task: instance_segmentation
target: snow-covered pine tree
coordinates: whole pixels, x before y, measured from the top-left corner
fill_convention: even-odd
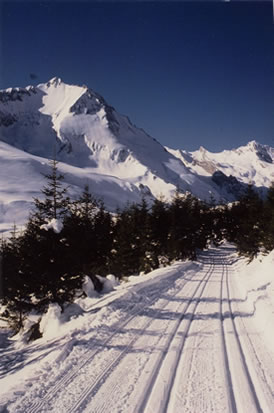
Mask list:
[[[63,186],[63,182],[64,176],[58,172],[58,162],[55,160],[50,160],[51,172],[45,175],[46,183],[41,191],[42,197],[34,199],[34,208],[27,223],[26,230],[22,239],[21,252],[23,259],[23,270],[32,286],[36,302],[36,306],[43,310],[47,308],[48,304],[52,302],[56,302],[62,307],[65,302],[69,302],[73,299],[76,289],[81,286],[81,277],[76,274],[72,273],[65,258],[68,256],[68,247],[62,234],[63,220],[68,211],[70,200],[67,194],[67,188]]]
[[[120,277],[133,274],[137,274],[141,271],[146,271],[148,262],[150,259],[146,254],[149,249],[149,232],[149,213],[147,204],[144,199],[140,204],[135,204],[127,205],[122,211],[117,211],[114,229],[114,238],[110,269],[116,275]]]
[[[112,246],[112,222],[110,214],[105,211],[104,205],[93,197],[90,192],[88,186],[86,186],[81,196],[73,204],[64,220],[63,236],[68,247],[68,255],[66,260],[75,273],[89,276],[93,280],[96,289],[100,289],[101,286],[94,274],[106,275],[108,271],[108,259]]]
[[[94,265],[92,269],[94,271],[96,270],[98,273],[104,276],[108,274],[110,269],[110,263],[111,251],[113,247],[113,229],[114,223],[111,215],[105,208],[103,202],[99,202],[98,209],[94,219],[95,248],[95,258]]]
[[[239,253],[241,255],[247,256],[251,261],[258,254],[263,244],[263,226],[262,222],[263,212],[263,202],[256,191],[254,189],[252,184],[249,184],[245,193],[237,204],[236,203],[232,209],[232,213],[234,218],[235,229],[233,242],[235,243]]]
[[[21,251],[22,235],[19,235],[15,225],[14,227],[9,240],[2,240],[0,248],[0,253],[2,257],[1,276],[2,276],[1,283],[2,291],[1,302],[5,305],[6,309],[3,316],[7,319],[12,328],[16,331],[18,331],[22,328],[25,315],[33,306],[31,300],[31,295],[32,291],[23,271],[22,270],[22,260]]]
[[[158,268],[161,263],[167,263],[168,259],[167,255],[168,251],[167,246],[169,226],[170,224],[169,220],[168,207],[166,203],[163,198],[155,199],[151,207],[149,218],[150,233],[151,239],[150,244],[151,262],[152,268]]]
[[[266,251],[270,251],[274,249],[274,183],[273,181],[268,191],[266,201],[265,199],[263,210],[263,244]]]

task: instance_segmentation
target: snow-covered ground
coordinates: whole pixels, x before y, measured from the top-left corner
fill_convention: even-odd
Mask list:
[[[0,233],[9,233],[15,224],[18,231],[24,226],[27,221],[30,211],[33,207],[33,198],[40,198],[42,186],[46,184],[43,175],[50,173],[50,167],[47,159],[33,155],[0,141]],[[68,187],[69,194],[72,198],[79,196],[82,192],[85,185],[89,185],[91,191],[96,198],[104,200],[108,209],[113,211],[129,202],[140,202],[141,198],[140,194],[134,185],[115,177],[111,176],[96,174],[88,168],[81,168],[60,162],[57,169],[65,176],[64,186]]]
[[[274,252],[268,256],[259,258],[249,265],[243,260],[239,260],[232,246],[224,245],[200,254],[197,262],[178,262],[169,267],[157,270],[147,275],[130,278],[129,282],[117,286],[110,291],[115,282],[114,277],[110,277],[105,287],[108,293],[97,297],[87,279],[85,287],[89,297],[78,301],[65,315],[60,315],[58,308],[53,306],[43,320],[44,337],[26,346],[19,338],[10,340],[5,329],[0,336],[0,412],[18,413],[53,412],[171,413],[184,412],[274,412],[274,358],[273,339],[274,283],[273,274]]]

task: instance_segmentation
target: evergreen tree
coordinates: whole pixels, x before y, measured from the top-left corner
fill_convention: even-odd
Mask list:
[[[159,199],[155,199],[153,203],[151,208],[149,217],[150,237],[151,265],[153,269],[158,268],[161,263],[168,263],[168,245],[169,219],[168,209],[167,205],[162,198]]]
[[[47,185],[42,188],[41,192],[44,196],[44,199],[34,198],[35,208],[38,219],[49,220],[61,218],[67,213],[68,206],[70,201],[68,197],[66,196],[67,192],[67,187],[63,187],[64,176],[58,172],[58,163],[55,159],[48,161],[51,168],[51,173],[43,175],[47,181]]]
[[[137,274],[141,271],[147,272],[150,267],[150,263],[151,259],[150,255],[149,238],[149,213],[146,201],[144,198],[140,204],[135,204],[129,205],[122,210],[117,212],[116,221],[114,229],[114,239],[111,262],[111,271],[115,274],[120,277],[131,274]]]
[[[176,191],[171,204],[168,211],[169,213],[169,220],[170,224],[168,238],[168,254],[171,260],[183,258],[184,256],[185,227],[185,219],[186,217],[183,198],[179,191]]]
[[[64,220],[63,236],[68,247],[68,253],[67,262],[74,273],[78,273],[83,275],[87,275],[93,280],[96,289],[100,289],[101,285],[95,275],[97,273],[104,276],[108,273],[110,251],[112,247],[112,220],[110,214],[105,211],[103,203],[94,199],[90,193],[87,185],[80,198],[74,202],[72,207]]]
[[[44,175],[48,183],[42,188],[43,199],[34,199],[34,209],[28,221],[24,235],[22,238],[20,250],[21,256],[21,266],[26,279],[28,279],[33,291],[35,298],[37,307],[43,310],[52,302],[57,302],[62,308],[64,303],[72,301],[76,289],[81,286],[81,277],[76,274],[72,273],[65,258],[68,256],[67,250],[68,246],[64,241],[61,225],[58,230],[51,221],[53,220],[61,221],[68,212],[69,198],[66,196],[67,188],[63,188],[62,183],[64,176],[58,173],[57,164],[57,160],[50,161],[51,169],[51,173]]]
[[[92,267],[92,271],[100,274],[104,276],[109,273],[110,265],[110,261],[111,253],[113,245],[113,221],[110,213],[105,210],[104,204],[100,201],[98,210],[94,218],[95,249],[95,259]]]
[[[219,210],[219,227],[221,232],[222,238],[220,235],[220,239],[226,240],[230,242],[234,242],[238,229],[237,228],[238,223],[236,222],[233,209],[235,207],[232,205],[222,205],[220,209]]]
[[[182,195],[177,192],[176,193],[169,208],[170,224],[168,240],[168,244],[169,256],[171,260],[176,259],[195,258],[196,254],[196,248],[203,248],[206,244],[205,234],[202,227],[201,215],[202,211],[202,205],[195,197],[190,194]]]
[[[263,224],[262,222],[263,228],[263,244],[266,250],[267,251],[271,251],[274,247],[274,183],[273,181],[267,193],[267,197],[264,203],[263,214]]]
[[[94,218],[98,209],[98,205],[95,199],[91,195],[87,186],[86,186],[80,198],[74,202],[64,220],[64,227],[63,232],[64,242],[68,247],[67,262],[74,273],[82,273],[88,275],[90,271],[90,268],[95,259],[95,245],[94,222]]]
[[[2,294],[1,301],[6,306],[6,310],[5,314],[10,324],[14,329],[15,331],[19,331],[23,327],[23,323],[25,315],[33,306],[31,300],[31,289],[29,284],[22,269],[21,260],[21,252],[20,252],[22,237],[17,234],[15,225],[9,240],[2,240],[0,251],[2,258],[2,286]]]
[[[226,221],[225,219],[227,210],[225,205],[217,205],[213,207],[208,208],[207,215],[208,220],[207,221],[208,235],[208,239],[209,239],[217,246],[222,242],[225,236],[225,231]]]
[[[136,267],[135,262],[135,257],[132,246],[132,236],[134,228],[131,218],[130,211],[130,206],[126,206],[123,210],[117,210],[114,226],[114,230],[113,247],[111,253],[110,271],[120,278],[126,275],[131,274],[135,271]]]
[[[263,203],[259,196],[250,183],[244,195],[236,205],[232,208],[232,212],[235,226],[234,231],[234,238],[233,240],[237,247],[239,254],[249,257],[251,261],[258,253],[263,244],[262,242],[263,238],[263,228],[262,224],[263,208]]]

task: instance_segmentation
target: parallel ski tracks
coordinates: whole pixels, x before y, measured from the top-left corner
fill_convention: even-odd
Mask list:
[[[94,382],[88,384],[78,399],[71,407],[66,410],[66,413],[73,413],[77,411],[81,411],[81,409],[92,397],[97,391],[100,386],[111,373],[114,369],[126,355],[128,351],[134,344],[139,338],[139,335],[133,337],[125,348],[111,361],[97,378]],[[213,270],[212,263],[209,267],[205,274],[199,282],[193,294],[189,299],[190,300],[185,309],[184,314],[185,314],[190,305],[195,297],[196,294],[201,285],[206,281],[207,282],[211,275]],[[171,338],[168,342],[164,351],[164,353],[167,353],[170,346],[173,338],[177,331],[181,321],[184,315],[182,315],[173,332],[172,333]],[[150,320],[142,327],[142,331],[145,332],[154,320]],[[161,366],[159,365],[156,369],[156,371],[151,378],[151,381],[153,381],[154,376],[157,377],[157,371],[159,371]],[[174,295],[174,297],[179,294],[186,283],[184,283],[178,291]],[[139,413],[144,411],[142,405],[138,409]]]
[[[251,366],[254,359],[260,368],[255,349],[248,335],[245,342],[242,336],[242,319],[235,319],[229,283],[229,267],[224,254],[219,256],[205,259],[204,274],[198,281],[197,285],[183,308],[182,313],[168,332],[168,340],[163,334],[161,352],[154,362],[152,370],[146,382],[145,390],[133,410],[142,413],[150,413],[152,408],[158,412],[168,412],[170,402],[176,383],[175,379],[182,363],[185,344],[191,329],[197,308],[203,297],[206,287],[216,268],[221,269],[220,279],[219,312],[224,372],[230,413],[239,413],[243,411],[245,400],[251,407],[250,413],[270,412],[263,394],[260,388],[260,382],[256,376],[256,370]],[[66,413],[73,413],[83,411],[108,378],[116,378],[111,374],[122,367],[121,363],[140,337],[150,326],[154,320],[150,319],[141,325],[138,332],[129,337],[115,356],[110,359],[99,374],[82,388],[81,394],[75,394],[66,407]],[[68,385],[81,374],[81,370],[97,356],[101,349],[87,350],[82,356],[81,363],[77,365],[68,372],[53,386],[48,386],[45,396],[27,408],[27,413],[37,413],[46,410],[54,405],[54,399],[59,391],[63,391],[64,387]],[[127,319],[117,323],[115,330],[107,337],[102,346],[111,346],[112,341],[121,329],[125,329],[136,316],[145,314],[146,310],[162,296],[155,296],[142,308],[136,303],[137,308],[132,311]],[[171,296],[176,297],[190,281],[182,278],[179,287]],[[168,383],[163,381],[164,373],[167,366],[172,373],[168,377]],[[162,311],[168,304],[167,300],[157,308]],[[165,291],[169,285],[167,281]],[[253,354],[248,354],[253,349]],[[176,352],[173,351],[176,346]]]
[[[44,396],[27,408],[28,413],[40,413],[42,409],[46,408],[49,402],[54,399],[58,392],[67,385],[72,382],[75,377],[82,373],[81,371],[87,364],[92,362],[92,361],[101,350],[102,348],[93,350],[88,349],[81,357],[81,363],[74,367],[62,377],[58,381],[56,384],[47,388],[47,392]],[[111,371],[120,361],[139,336],[134,336],[128,343],[123,351],[114,359],[110,362],[92,384],[91,382],[82,393],[78,401],[74,403],[73,407],[67,410],[67,413],[76,411],[79,406],[93,390]],[[148,302],[146,306],[141,308],[137,305],[138,308],[130,313],[128,318],[122,322],[118,322],[114,331],[106,339],[102,344],[101,347],[107,346],[119,331],[124,328],[137,316],[141,314],[158,300],[162,297],[155,296]],[[190,280],[182,279],[182,284],[178,290],[173,294],[174,298]],[[149,327],[153,320],[148,320],[150,321],[143,326],[143,331]],[[167,280],[166,289],[170,288],[170,284]],[[160,308],[163,309],[168,304],[166,303]],[[180,279],[178,275],[177,279]]]
[[[184,319],[183,313],[166,350],[167,354],[166,359],[162,359],[151,378],[151,385],[149,386],[138,411],[146,413],[150,413],[156,410],[159,412],[168,412],[171,393],[173,389],[177,372],[180,368],[185,343],[192,325],[192,321],[195,316],[195,312],[202,297],[207,283],[211,277],[217,264],[222,265],[222,272],[220,290],[220,303],[219,307],[220,317],[220,331],[222,343],[225,377],[227,385],[229,408],[230,413],[238,413],[243,411],[243,405],[235,391],[237,386],[238,393],[241,391],[235,382],[235,374],[233,375],[231,367],[232,359],[230,355],[231,333],[236,344],[239,359],[242,364],[242,368],[243,372],[242,379],[246,381],[246,385],[249,389],[249,398],[251,399],[254,411],[259,413],[271,411],[267,408],[262,408],[265,404],[264,400],[259,401],[258,390],[255,385],[256,379],[252,381],[252,375],[248,366],[244,350],[234,317],[231,301],[229,282],[228,265],[225,261],[226,257],[219,256],[217,259],[213,260],[213,265],[206,282],[200,292],[199,298],[195,297],[197,300],[187,327],[183,330],[184,336],[178,348],[177,356],[173,358],[172,363],[173,374],[169,378],[169,383],[165,383],[160,379],[160,386],[156,379],[162,376],[161,371],[162,367],[168,359],[168,350],[180,328],[181,324]],[[230,326],[230,330],[228,333],[225,325],[228,319]],[[158,397],[161,393],[161,398]]]
[[[189,299],[189,301],[173,329],[170,338],[167,343],[164,351],[165,357],[160,358],[158,365],[154,367],[154,370],[147,385],[147,390],[138,406],[136,411],[145,413],[156,412],[165,412],[168,405],[171,392],[179,363],[179,360],[183,351],[185,343],[189,333],[196,310],[203,296],[204,291],[214,271],[214,263],[210,259],[209,268],[192,295]],[[167,367],[171,373],[169,377],[169,382],[167,383],[161,378],[165,377],[164,371]],[[169,351],[175,342],[178,338],[177,350],[175,354]],[[182,326],[184,321],[186,321],[186,325]],[[162,397],[158,397],[160,393]]]
[[[221,318],[221,323],[223,347],[223,352],[227,383],[230,401],[230,412],[235,413],[242,411],[242,403],[240,403],[239,377],[237,377],[232,372],[232,356],[235,364],[235,355],[229,356],[230,348],[233,338],[236,345],[234,347],[237,351],[237,357],[243,368],[237,372],[242,371],[241,382],[243,386],[241,389],[246,388],[246,393],[245,397],[250,398],[254,409],[259,413],[263,413],[263,410],[257,394],[256,387],[252,378],[246,359],[244,349],[241,342],[240,335],[237,328],[231,302],[229,282],[228,265],[224,259],[223,264],[223,270],[221,282],[221,296],[220,300]],[[229,320],[229,332],[227,332],[224,323]],[[225,294],[227,298],[223,298]],[[226,307],[226,311],[224,311],[224,307]]]
[[[263,364],[257,352],[250,335],[246,333],[245,336],[244,344],[246,363],[249,367],[250,375],[256,388],[260,388],[260,395],[258,398],[260,401],[261,407],[264,412],[270,411],[273,412],[274,410],[274,389],[273,385],[274,381],[270,379],[271,383],[270,385],[269,379],[267,375],[264,370],[266,366],[274,365],[273,357],[269,354],[267,354],[267,361],[269,362]],[[242,319],[240,317],[235,320],[235,322],[241,330],[246,332],[246,329]],[[264,347],[264,359],[266,356],[266,350]],[[253,361],[255,359],[257,368],[256,369]],[[264,396],[260,396],[263,392]]]
[[[169,350],[173,347],[175,341],[180,341],[180,351],[182,351],[184,339],[182,340],[181,334],[184,334],[186,339],[196,309],[202,296],[207,284],[211,277],[214,270],[214,266],[211,260],[207,260],[208,269],[203,276],[198,282],[198,284],[192,293],[188,298],[188,302],[184,306],[182,313],[171,328],[166,327],[158,344],[156,345],[161,349],[151,367],[151,373],[145,383],[145,390],[141,392],[142,396],[134,407],[134,411],[145,412],[148,405],[152,393],[159,390],[157,385],[155,385],[157,377],[161,376],[161,371],[165,363],[168,363],[170,371],[176,370],[176,362],[179,357],[169,357],[173,352]],[[115,372],[115,367],[120,368],[120,372],[123,367],[122,364],[118,366],[120,362],[127,353],[127,348],[123,352],[118,355],[117,359],[111,367],[105,370],[95,383],[87,387],[81,398],[72,407],[68,412],[82,411],[83,406],[88,405],[96,413],[103,411],[102,407],[93,406],[88,404],[99,389],[101,383],[104,383],[109,374],[114,370],[115,375],[120,376],[118,370]],[[181,329],[183,320],[185,320],[187,324],[187,328]],[[147,323],[143,330],[144,332],[152,323],[153,321]],[[138,339],[138,337],[131,342],[129,347],[131,348]],[[163,394],[161,393],[161,406],[163,402]],[[116,384],[115,376],[114,374],[112,381]],[[110,389],[108,389],[106,394],[109,394]],[[165,338],[168,334],[168,339]],[[153,410],[156,412],[157,408]]]
[[[233,388],[231,373],[229,364],[229,360],[226,339],[226,335],[224,327],[224,320],[226,315],[224,309],[224,278],[226,277],[227,282],[227,274],[225,274],[226,266],[223,261],[222,268],[222,273],[220,289],[220,316],[221,334],[223,354],[225,377],[228,391],[230,413],[237,413],[237,409],[236,404]],[[232,318],[231,312],[229,315]]]

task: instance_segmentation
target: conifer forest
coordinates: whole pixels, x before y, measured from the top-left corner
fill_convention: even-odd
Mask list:
[[[63,185],[64,176],[59,173],[57,160],[51,160],[51,173],[45,176],[45,184],[41,191],[41,197],[34,199],[32,211],[24,229],[20,231],[15,227],[9,239],[2,239],[1,246],[3,281],[1,302],[5,305],[5,313],[1,316],[9,319],[15,330],[19,330],[22,326],[25,315],[34,309],[44,312],[50,303],[58,303],[62,309],[64,304],[72,302],[76,294],[80,292],[84,276],[88,275],[93,282],[96,290],[100,291],[102,285],[96,274],[103,276],[111,273],[120,278],[133,274],[145,273],[178,260],[195,259],[197,251],[205,249],[212,243],[218,245],[225,240],[235,244],[239,254],[247,257],[251,260],[260,252],[268,252],[274,249],[274,185],[271,186],[265,199],[261,199],[253,187],[249,185],[240,200],[230,204],[217,205],[212,198],[210,204],[200,200],[189,193],[181,193],[179,187],[171,202],[167,203],[163,198],[148,200],[144,198],[140,204],[130,204],[112,214],[105,209],[103,202],[94,198],[91,189],[86,186],[78,199],[69,199],[68,188]]]

